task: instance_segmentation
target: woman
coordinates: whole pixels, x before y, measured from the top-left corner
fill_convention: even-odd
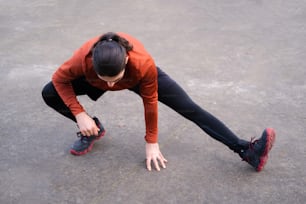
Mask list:
[[[268,158],[268,153],[272,147],[275,137],[275,131],[271,128],[265,129],[260,139],[255,141],[250,142],[240,139],[219,120],[193,102],[183,89],[156,65],[141,43],[130,35],[123,33],[116,33],[110,32],[101,36],[95,37],[84,44],[81,48],[76,51],[72,57],[57,69],[52,78],[52,81],[45,86],[42,92],[43,98],[47,104],[58,112],[76,122],[80,130],[79,135],[80,139],[75,142],[70,151],[73,155],[82,155],[91,150],[95,141],[99,139],[104,135],[105,131],[102,125],[96,117],[93,118],[88,115],[77,99],[77,95],[88,95],[92,100],[96,100],[107,91],[112,91],[128,89],[136,93],[142,97],[144,107],[145,117],[146,133],[145,137],[146,143],[146,165],[148,170],[151,171],[151,161],[159,172],[161,167],[166,169],[166,160],[159,149],[158,140],[158,101],[163,103],[194,123],[199,126],[202,130],[215,139],[221,142],[240,155],[240,157],[254,167],[256,171],[261,171],[265,164]]]

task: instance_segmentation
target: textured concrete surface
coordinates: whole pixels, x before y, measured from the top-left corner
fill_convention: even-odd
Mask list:
[[[116,1],[47,0],[43,1],[33,0],[0,0],[0,68],[1,106],[0,129],[0,204],[7,204],[88,203],[92,204],[111,203],[247,203],[306,203],[306,153],[305,149],[306,73],[306,1],[260,0],[194,0],[186,1],[138,0]],[[259,135],[266,126],[274,127],[277,132],[277,140],[265,169],[259,174],[226,147],[212,139],[193,124],[160,104],[160,148],[169,162],[166,170],[147,172],[144,161],[145,154],[143,110],[140,98],[128,91],[108,93],[96,103],[85,97],[79,97],[88,112],[101,118],[107,130],[106,136],[95,145],[92,152],[82,157],[75,157],[69,154],[69,147],[75,140],[76,126],[47,107],[41,99],[41,89],[50,79],[52,73],[86,40],[107,31],[125,31],[140,39],[154,58],[159,66],[179,82],[182,86],[198,104],[218,117],[239,136],[247,140]]]

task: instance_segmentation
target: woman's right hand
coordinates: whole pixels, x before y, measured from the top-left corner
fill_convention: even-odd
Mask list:
[[[99,129],[95,123],[95,121],[85,112],[81,112],[75,116],[76,118],[77,123],[81,133],[85,136],[90,136],[94,135],[97,136],[98,134]]]

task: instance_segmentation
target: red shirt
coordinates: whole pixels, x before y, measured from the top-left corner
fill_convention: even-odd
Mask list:
[[[153,59],[138,40],[127,34],[123,33],[116,33],[119,35],[129,41],[133,45],[133,49],[128,52],[129,59],[125,69],[124,77],[112,87],[109,87],[106,82],[100,79],[95,72],[93,68],[91,50],[93,46],[98,40],[100,36],[91,39],[84,44],[75,52],[71,58],[59,67],[53,75],[52,81],[58,93],[66,105],[71,111],[75,115],[86,110],[84,109],[77,99],[72,87],[71,81],[80,77],[85,76],[86,80],[93,86],[103,90],[117,91],[134,87],[135,85],[139,85],[140,89],[140,94],[143,100],[144,110],[145,114],[146,134],[145,138],[148,143],[157,143],[158,127],[158,96],[157,89],[158,85],[157,80],[157,70]]]

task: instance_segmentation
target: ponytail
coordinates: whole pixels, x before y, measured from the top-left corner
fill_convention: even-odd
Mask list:
[[[127,52],[132,50],[133,48],[133,47],[126,39],[121,37],[117,34],[113,32],[109,32],[105,34],[100,37],[99,42],[107,41],[109,42],[114,41],[116,42],[125,48]]]

